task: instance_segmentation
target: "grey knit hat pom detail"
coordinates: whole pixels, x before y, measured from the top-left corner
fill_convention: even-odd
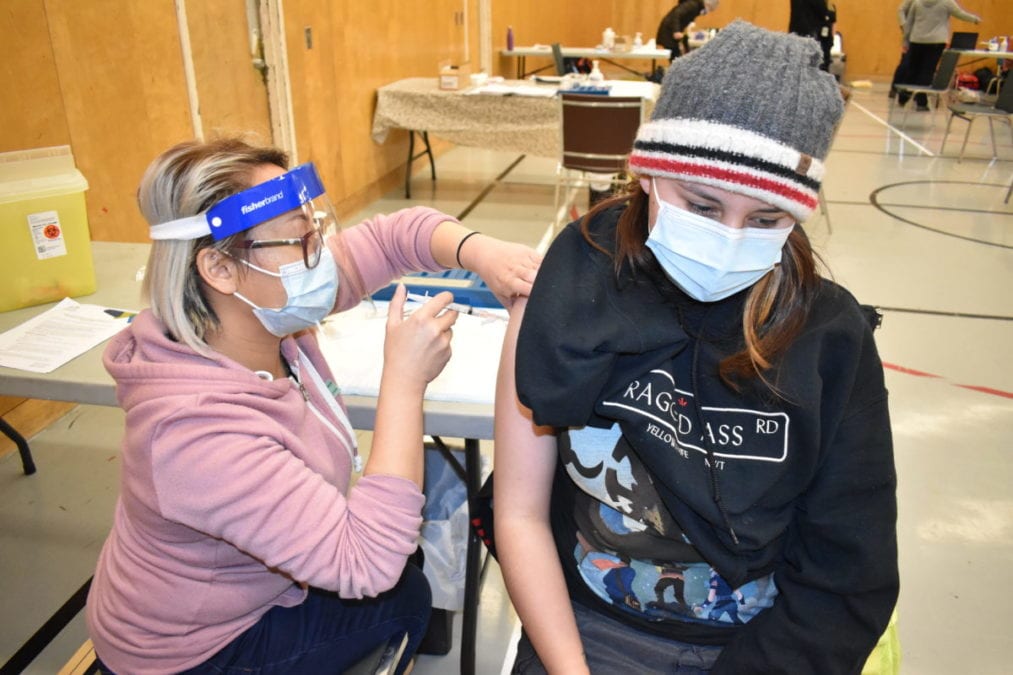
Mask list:
[[[759,28],[742,21],[734,21],[702,47],[674,61],[665,76],[651,120],[640,127],[629,164],[635,173],[702,183],[749,196],[781,208],[802,222],[816,209],[826,156],[844,109],[838,83],[831,74],[818,70],[823,56],[816,40]]]

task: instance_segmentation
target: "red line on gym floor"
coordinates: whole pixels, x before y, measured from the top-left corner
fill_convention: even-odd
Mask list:
[[[952,383],[956,386],[967,389],[1001,397],[1013,399],[1013,392],[1006,391],[985,386],[971,385]],[[882,367],[906,374],[918,377],[924,377],[940,379],[945,379],[941,376],[905,367],[890,363],[884,362]]]
[[[916,370],[885,362],[883,364],[884,368],[895,370],[903,373],[920,377],[941,378],[941,376]]]
[[[966,385],[958,384],[956,386],[985,393],[1007,398],[1013,399],[1013,392],[1009,392],[988,387],[971,385]]]

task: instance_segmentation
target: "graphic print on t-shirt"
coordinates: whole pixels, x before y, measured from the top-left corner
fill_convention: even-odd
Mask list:
[[[700,556],[664,506],[648,472],[627,442],[618,424],[608,429],[591,428],[571,429],[560,437],[560,452],[564,468],[574,484],[574,521],[577,530],[573,561],[581,578],[591,592],[621,610],[651,621],[673,620],[727,625],[744,623],[772,604],[777,591],[771,576],[761,577],[733,590]]]
[[[689,458],[694,454],[706,458],[708,441],[713,448],[718,470],[723,469],[726,461],[740,461],[782,463],[788,458],[789,418],[785,412],[772,412],[742,408],[699,405],[693,393],[677,386],[672,374],[660,369],[655,369],[628,384],[624,389],[599,404],[599,411],[625,423],[623,428],[628,434],[633,428],[668,445],[683,458]],[[702,422],[698,421],[696,408],[697,404]]]

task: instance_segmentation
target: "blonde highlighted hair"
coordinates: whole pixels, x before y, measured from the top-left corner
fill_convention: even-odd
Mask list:
[[[170,148],[153,161],[143,175],[138,190],[138,204],[143,217],[152,225],[202,213],[219,201],[252,186],[251,177],[257,165],[274,164],[285,170],[289,159],[284,152],[274,148],[253,146],[238,138],[225,138],[207,142],[185,142]],[[213,248],[229,255],[244,255],[243,249],[233,249],[233,244],[243,237],[241,233],[215,242],[210,235],[193,240],[159,240],[153,242],[147,265],[142,291],[155,316],[161,320],[171,337],[206,355],[210,350],[205,341],[207,335],[218,327],[220,321],[205,296],[204,285],[196,266],[196,253],[205,248]]]

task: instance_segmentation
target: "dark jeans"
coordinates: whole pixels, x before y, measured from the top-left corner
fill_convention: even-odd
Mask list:
[[[359,600],[345,600],[330,592],[312,588],[303,604],[291,608],[276,607],[267,612],[258,622],[201,665],[185,671],[185,675],[215,675],[227,673],[261,674],[286,673],[341,673],[394,636],[408,634],[409,640],[396,673],[402,673],[423,638],[431,611],[431,592],[426,578],[418,568],[409,563],[396,587],[376,597]]]
[[[910,83],[924,86],[928,86],[932,83],[939,60],[945,47],[945,43],[911,43],[908,52],[908,74]],[[927,96],[923,93],[915,94],[915,101],[918,106],[927,106]],[[898,96],[898,103],[905,104],[910,96],[901,92]]]
[[[641,631],[573,601],[574,613],[590,673],[612,674],[617,673],[641,674],[656,673],[687,675],[708,675],[723,648],[716,646],[691,645]],[[546,675],[546,670],[526,634],[522,632],[517,648],[517,652],[511,675]]]
[[[904,51],[898,64],[895,70],[891,84],[891,90],[892,92],[897,84],[913,84],[909,71],[909,51]]]

